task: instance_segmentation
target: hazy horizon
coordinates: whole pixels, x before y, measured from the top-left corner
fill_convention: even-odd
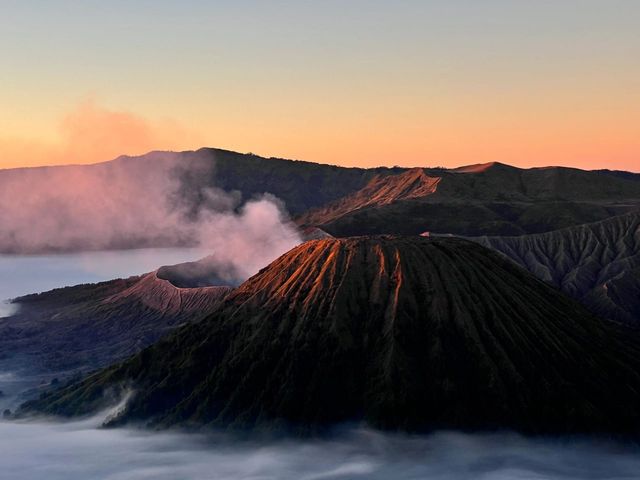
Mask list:
[[[384,164],[360,166],[356,165],[343,165],[336,163],[317,161],[294,156],[290,158],[285,158],[265,153],[250,151],[246,152],[242,152],[214,146],[201,146],[190,149],[178,150],[162,150],[152,149],[139,154],[131,155],[126,154],[118,155],[112,158],[100,160],[89,163],[67,163],[0,167],[0,171],[29,168],[42,168],[99,165],[98,164],[111,162],[123,157],[133,158],[142,157],[157,152],[165,152],[176,153],[195,152],[202,149],[225,150],[240,154],[254,155],[268,160],[273,159],[307,162],[317,164],[348,168],[363,168],[367,169],[400,167],[401,168],[445,168],[451,170],[464,167],[478,165],[491,164],[495,163],[507,165],[521,169],[552,168],[572,168],[590,171],[604,170],[621,171],[625,171],[633,173],[640,173],[640,165],[635,169],[623,169],[611,168],[605,165],[600,167],[586,168],[575,166],[559,164],[545,164],[525,166],[519,166],[515,164],[497,160],[485,162],[476,162],[472,161],[448,166],[433,164],[399,165],[386,165]]]
[[[208,144],[236,151],[256,151],[271,156],[350,166],[397,165],[407,166],[440,165],[447,166],[498,161],[522,167],[556,164],[581,168],[637,169],[640,153],[638,85],[640,81],[640,3],[630,0],[568,0],[561,2],[532,2],[499,0],[407,1],[400,4],[382,1],[261,3],[254,0],[209,2],[78,2],[46,0],[33,9],[27,2],[5,1],[0,22],[0,53],[7,74],[0,95],[0,167],[71,163],[91,163],[124,154],[135,155],[151,150],[185,150]]]

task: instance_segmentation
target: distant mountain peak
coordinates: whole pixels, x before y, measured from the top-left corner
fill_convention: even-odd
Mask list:
[[[481,173],[493,169],[499,168],[504,169],[519,170],[519,168],[503,163],[495,161],[492,162],[482,163],[463,166],[451,169],[452,172],[461,173]]]

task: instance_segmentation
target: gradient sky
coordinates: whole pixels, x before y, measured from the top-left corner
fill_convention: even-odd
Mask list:
[[[613,168],[640,171],[640,0],[578,0],[304,1],[188,1],[0,0],[0,167],[103,161],[122,153],[135,154],[154,149],[191,149],[206,145],[265,155],[347,165],[459,165],[497,160],[521,166],[562,164],[587,168]]]

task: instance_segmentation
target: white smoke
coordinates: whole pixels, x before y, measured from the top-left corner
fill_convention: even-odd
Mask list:
[[[276,198],[266,194],[262,198],[250,201],[242,206],[238,214],[220,213],[206,213],[199,223],[198,235],[200,246],[211,249],[213,259],[221,271],[228,272],[227,278],[241,280],[248,278],[277,257],[301,242],[301,238],[293,225],[285,221],[282,214],[283,208]]]
[[[19,304],[12,303],[8,300],[0,300],[0,318],[8,317],[14,315],[19,309]]]
[[[29,169],[0,170],[0,253],[23,253],[92,250],[154,246],[198,246],[211,251],[215,260],[233,276],[243,280],[301,241],[295,226],[289,221],[283,205],[267,192],[257,198],[243,198],[239,192],[227,192],[215,187],[215,163],[212,158],[193,152],[186,158],[180,154],[158,152],[146,157],[120,159],[105,164]]]

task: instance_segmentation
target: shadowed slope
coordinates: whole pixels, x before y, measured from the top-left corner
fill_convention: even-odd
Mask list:
[[[31,411],[68,415],[87,413],[106,404],[105,392],[136,391],[123,412],[112,424],[142,419],[156,425],[219,425],[240,428],[291,426],[299,430],[315,430],[336,422],[361,419],[378,427],[417,430],[436,428],[490,429],[503,427],[533,432],[637,431],[640,421],[640,352],[635,335],[591,316],[583,307],[496,253],[466,240],[408,237],[313,240],[291,250],[236,289],[218,312],[203,322],[186,327],[120,365],[108,369],[23,407],[22,414]]]
[[[549,231],[568,226],[597,221],[628,211],[640,205],[640,183],[614,175],[559,167],[526,169],[521,169],[498,163],[465,166],[454,170],[434,169],[414,169],[401,173],[376,177],[363,189],[323,207],[311,211],[296,220],[300,224],[317,226],[336,236],[376,234],[418,234],[426,231],[464,235],[516,235]]]
[[[364,208],[381,207],[402,200],[421,198],[431,195],[435,192],[440,178],[428,176],[422,168],[415,168],[396,175],[377,175],[362,189],[335,202],[324,208],[312,211],[307,215],[302,216],[299,220],[300,224],[314,225],[327,223],[334,219]]]
[[[636,212],[595,223],[577,226],[542,234],[513,237],[480,237],[473,240],[499,251],[543,280],[557,286],[568,294],[584,303],[600,315],[619,321],[638,324],[640,320],[640,213]]]
[[[196,288],[178,288],[152,272],[141,276],[62,288],[18,298],[13,301],[20,306],[15,314],[0,320],[0,365],[7,362],[18,365],[27,372],[61,376],[80,371],[86,371],[109,365],[143,349],[174,328],[191,320],[198,319],[214,310],[232,289],[225,286],[211,286]],[[14,362],[14,358],[24,360]]]

